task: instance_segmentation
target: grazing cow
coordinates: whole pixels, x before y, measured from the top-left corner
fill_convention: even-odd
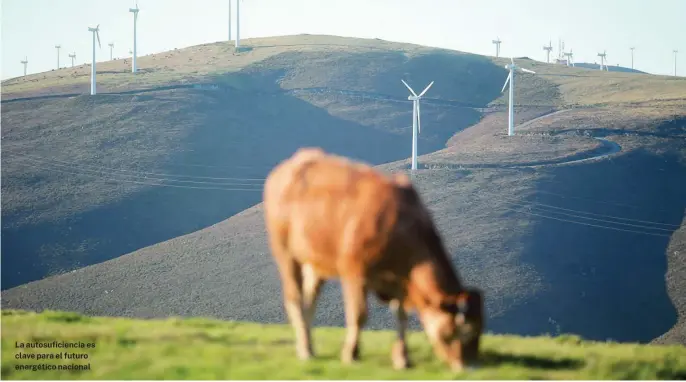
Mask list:
[[[416,311],[437,356],[459,372],[465,364],[476,360],[483,326],[483,299],[481,290],[464,287],[450,262],[445,248],[430,215],[408,177],[403,174],[387,176],[364,164],[326,153],[318,148],[301,148],[291,157],[276,166],[267,177],[264,189],[264,211],[271,252],[280,272],[286,313],[295,331],[297,356],[304,361],[313,356],[310,333],[317,297],[324,281],[337,277],[341,282],[345,306],[347,334],[341,353],[341,360],[347,364],[359,358],[359,334],[367,319],[367,292],[372,290],[382,302],[389,304],[398,321],[397,339],[392,348],[392,360],[395,368],[401,369],[409,366],[405,336],[408,312]]]

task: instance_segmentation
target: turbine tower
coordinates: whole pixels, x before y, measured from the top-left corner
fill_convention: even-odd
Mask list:
[[[114,43],[109,43],[108,45],[110,48],[110,61],[114,60],[113,59],[113,51]]]
[[[496,58],[500,57],[499,56],[500,49],[500,45],[502,41],[498,38],[496,40],[492,40],[492,43],[496,45]]]
[[[630,48],[631,52],[631,69],[634,69],[634,53],[635,47],[632,47]]]
[[[228,3],[229,7],[228,8],[228,41],[231,41],[232,37],[231,35],[232,29],[231,23],[232,19],[232,0],[229,0]]]
[[[91,80],[91,95],[96,95],[96,56],[95,43],[97,36],[98,46],[101,47],[99,35],[99,24],[94,28],[88,27],[89,32],[92,32],[92,57]]]
[[[507,78],[501,91],[501,94],[505,89],[509,82],[509,101],[508,124],[508,135],[510,136],[514,135],[514,78],[515,70],[517,69],[523,72],[535,74],[535,72],[527,69],[516,66],[514,62],[513,58],[511,58],[511,64],[505,65],[505,68],[509,70],[509,74]]]
[[[59,51],[61,47],[61,45],[56,45],[55,47],[57,50],[57,69],[61,68],[60,67],[59,62]]]
[[[678,50],[673,50],[674,56],[674,76],[677,76],[677,56]]]
[[[136,1],[135,8],[129,8],[129,12],[133,13],[134,17],[133,30],[133,40],[132,73],[136,73],[137,69],[137,20],[139,9]]]
[[[603,67],[605,67],[606,71],[609,71],[606,61],[606,51],[602,52],[604,53],[598,53],[598,57],[600,57],[601,61],[600,66],[600,70],[603,70]]]
[[[547,51],[546,52],[547,58],[547,63],[550,63],[550,54],[553,49],[552,45],[552,41],[550,41],[548,46],[543,46],[543,50]]]
[[[21,61],[19,61],[23,64],[24,68],[24,76],[28,75],[27,74],[27,67],[28,61],[26,56],[25,55],[25,59]]]
[[[235,46],[235,50],[238,51],[240,47],[240,0],[236,0],[236,33]]]
[[[432,81],[418,96],[412,89],[405,81],[401,79],[402,83],[408,88],[411,94],[407,99],[413,101],[413,121],[412,144],[412,162],[411,169],[416,171],[417,167],[417,143],[418,135],[421,131],[420,114],[420,109],[419,102],[422,97],[429,89],[433,85],[434,81]]]
[[[76,58],[75,52],[71,54],[69,54],[69,56],[71,59],[71,67],[74,67],[75,58]]]

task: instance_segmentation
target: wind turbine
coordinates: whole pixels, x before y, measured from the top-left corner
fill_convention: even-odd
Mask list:
[[[634,53],[635,47],[630,47],[631,53],[631,69],[634,69]]]
[[[235,46],[235,50],[238,51],[240,47],[240,0],[236,0],[236,9],[237,7],[236,14],[236,33]]]
[[[600,70],[603,70],[603,67],[605,67],[606,71],[609,71],[609,69],[606,63],[606,51],[602,52],[604,53],[598,53],[598,57],[600,57],[601,61],[600,66]]]
[[[418,135],[421,131],[420,114],[420,106],[419,102],[422,97],[429,89],[433,85],[434,81],[432,81],[418,96],[412,89],[405,81],[401,79],[402,83],[408,88],[411,94],[407,99],[413,101],[413,122],[412,145],[412,162],[411,169],[416,171],[417,167],[417,143]]]
[[[564,54],[567,58],[567,66],[574,66],[573,59],[573,52],[570,48],[570,52]]]
[[[74,67],[75,57],[76,59],[75,51],[73,54],[69,54],[69,56],[71,59],[71,66]]]
[[[110,61],[114,60],[113,59],[113,51],[114,43],[109,43],[108,45],[110,48]]]
[[[28,75],[27,74],[27,66],[28,60],[26,56],[25,55],[25,59],[21,61],[19,61],[23,64],[24,68],[24,76]]]
[[[96,57],[95,42],[97,36],[98,45],[101,49],[99,34],[99,24],[94,28],[89,27],[88,29],[92,34],[92,57],[91,80],[91,95],[96,95]]]
[[[547,58],[547,63],[550,63],[550,59],[549,61],[551,51],[553,50],[552,43],[552,41],[550,41],[548,46],[543,46],[543,50],[547,51],[546,52]]]
[[[496,58],[500,57],[499,56],[500,49],[500,45],[502,41],[498,38],[496,40],[492,40],[492,43],[496,45]]]
[[[564,41],[560,38],[559,37],[558,44],[558,60],[562,60],[563,58],[564,48],[565,46]]]
[[[61,68],[60,67],[59,62],[59,51],[61,47],[61,45],[56,45],[55,47],[57,50],[57,69]]]
[[[137,57],[137,20],[139,9],[136,1],[135,8],[131,8],[128,10],[134,14],[133,35],[132,69],[132,73],[136,73],[137,69],[137,61],[136,63]]]
[[[677,56],[678,50],[673,50],[674,56],[674,76],[677,76]]]
[[[509,70],[509,74],[507,78],[501,91],[501,94],[505,89],[509,82],[509,101],[508,124],[508,135],[510,136],[514,135],[514,78],[515,70],[517,69],[523,72],[535,74],[535,72],[527,69],[516,66],[512,57],[511,60],[511,64],[505,65],[505,68]]]

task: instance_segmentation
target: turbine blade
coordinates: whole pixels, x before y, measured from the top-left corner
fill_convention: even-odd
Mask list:
[[[407,87],[414,96],[418,96],[417,95],[412,89],[405,81],[401,79],[402,83]]]
[[[534,71],[523,68],[519,68],[520,70],[524,72],[529,73],[535,74],[537,72],[534,72]]]
[[[435,82],[433,81],[420,93],[419,97],[423,96],[429,89],[433,84]]]
[[[417,116],[418,134],[421,133],[421,127],[420,108],[420,103],[418,99],[416,102]]]
[[[101,44],[99,36],[99,32],[96,28],[96,32],[95,32],[97,37],[98,45],[101,49]]]
[[[501,93],[504,92],[504,91],[510,80],[511,75],[511,71],[510,73],[507,77],[503,87],[501,91]]]

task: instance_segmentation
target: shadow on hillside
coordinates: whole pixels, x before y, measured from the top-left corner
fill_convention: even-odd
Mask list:
[[[686,169],[673,157],[657,156],[648,151],[637,150],[607,161],[548,169],[549,179],[538,184],[536,193],[523,204],[509,206],[532,219],[536,225],[521,259],[529,263],[544,277],[545,290],[524,304],[513,308],[505,317],[495,317],[489,324],[490,330],[527,335],[574,333],[588,339],[647,342],[669,330],[676,321],[676,311],[668,296],[665,283],[666,263],[665,253],[672,233],[679,227],[686,204]],[[658,236],[626,231],[650,233]]]

